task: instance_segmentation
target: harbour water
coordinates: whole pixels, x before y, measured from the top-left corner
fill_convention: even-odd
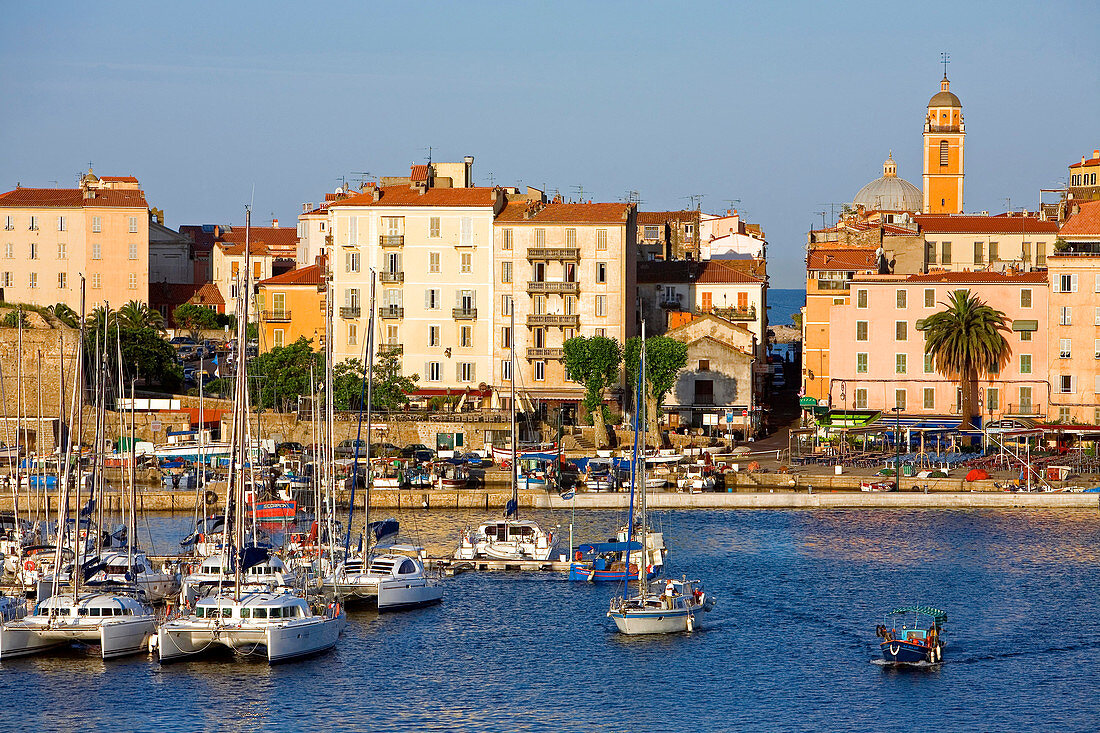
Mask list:
[[[467,574],[448,579],[444,604],[397,615],[353,611],[346,635],[334,653],[282,667],[227,658],[163,667],[143,656],[106,663],[84,652],[6,662],[0,668],[0,718],[8,728],[189,731],[204,729],[293,730],[309,729],[582,731],[587,730],[985,730],[1096,730],[1100,725],[1096,655],[1100,648],[1100,515],[1095,511],[824,510],[820,511],[683,511],[656,514],[672,548],[670,572],[703,578],[719,601],[699,632],[663,638],[620,638],[604,615],[614,588],[567,582],[557,574]],[[889,607],[915,602],[940,606],[949,612],[947,663],[937,670],[890,671],[869,663],[877,648],[873,630]],[[485,518],[480,512],[407,513],[400,521],[436,554],[453,548],[461,525]],[[604,538],[620,523],[621,511],[578,514],[575,536],[586,541]],[[187,519],[180,516],[149,519],[160,553],[183,534]],[[545,526],[561,525],[561,547],[568,546],[568,513],[532,513]]]

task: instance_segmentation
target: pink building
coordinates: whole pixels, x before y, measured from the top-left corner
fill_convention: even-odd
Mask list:
[[[1045,327],[1048,305],[1048,286],[1046,272],[1003,274],[987,272],[942,272],[907,276],[883,275],[858,275],[850,281],[850,302],[833,308],[829,329],[831,354],[829,396],[832,408],[888,410],[900,405],[908,415],[958,415],[962,398],[956,382],[933,370],[930,357],[924,355],[923,320],[944,308],[951,291],[967,290],[1007,315],[1011,330],[1006,336],[1012,352],[1008,366],[1000,373],[979,383],[978,401],[983,419],[1013,416],[1045,417],[1050,398],[1048,375],[1048,335]]]

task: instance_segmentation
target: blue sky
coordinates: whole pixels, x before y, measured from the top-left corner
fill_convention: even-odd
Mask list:
[[[920,186],[921,125],[927,99],[939,88],[939,51],[950,50],[952,89],[961,97],[968,131],[966,209],[977,211],[1036,204],[1039,188],[1056,186],[1070,163],[1100,146],[1100,46],[1100,3],[1084,2],[847,3],[339,3],[22,3],[7,6],[0,41],[0,187],[70,185],[90,161],[98,173],[138,175],[152,205],[165,209],[168,225],[240,221],[255,186],[255,216],[292,226],[303,201],[316,201],[353,173],[400,174],[432,150],[436,161],[475,155],[475,182],[543,187],[596,200],[621,200],[631,188],[640,192],[645,210],[686,207],[689,195],[702,193],[704,210],[723,211],[731,200],[769,234],[773,287],[796,287],[804,282],[804,233],[832,203],[848,202],[862,184],[881,174],[881,163],[892,148],[901,176]]]

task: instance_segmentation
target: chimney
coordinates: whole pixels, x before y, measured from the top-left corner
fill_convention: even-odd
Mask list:
[[[1093,159],[1100,159],[1100,149],[1094,149],[1093,154]]]
[[[382,192],[380,188],[376,186],[372,192],[372,199],[376,202],[380,200]]]
[[[272,228],[276,228],[275,229],[279,228],[279,221],[277,218],[273,218],[272,221]]]

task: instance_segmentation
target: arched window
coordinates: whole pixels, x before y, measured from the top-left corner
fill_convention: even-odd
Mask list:
[[[941,140],[939,145],[940,151],[940,163],[941,167],[948,166],[948,141],[944,140]]]

